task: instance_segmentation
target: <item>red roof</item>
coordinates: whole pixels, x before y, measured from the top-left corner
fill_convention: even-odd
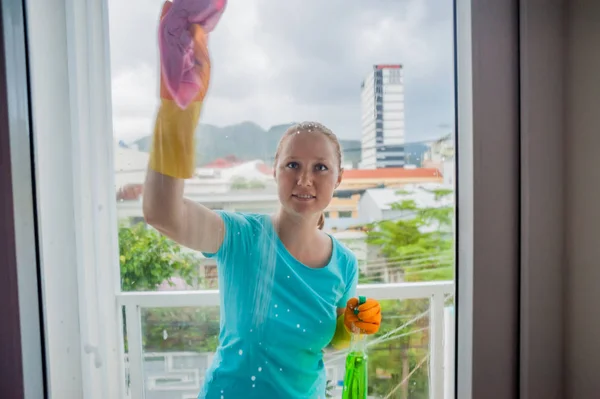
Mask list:
[[[397,168],[382,168],[378,169],[351,169],[345,170],[343,176],[344,180],[353,179],[404,179],[427,178],[438,178],[442,177],[442,173],[438,169],[432,168],[417,168],[413,169]]]
[[[232,155],[230,155],[223,158],[219,158],[210,163],[203,166],[205,168],[228,168],[241,164],[242,162]]]
[[[273,168],[263,163],[259,163],[261,164],[257,164],[257,169],[264,174],[268,175],[272,175],[273,173]]]

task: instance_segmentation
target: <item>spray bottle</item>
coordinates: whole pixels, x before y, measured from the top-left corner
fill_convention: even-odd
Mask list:
[[[342,399],[367,399],[368,377],[368,366],[366,350],[366,334],[361,333],[356,327],[351,336],[351,340],[349,352],[346,358],[345,372]],[[359,312],[358,307],[366,302],[365,296],[359,296],[359,303],[356,309],[354,309],[355,315]]]

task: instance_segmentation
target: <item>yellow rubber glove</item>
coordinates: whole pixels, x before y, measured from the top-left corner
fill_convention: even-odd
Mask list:
[[[202,83],[202,89],[194,99],[185,109],[181,109],[174,101],[165,84],[161,72],[160,87],[160,106],[156,119],[150,156],[150,168],[162,174],[177,178],[184,179],[192,177],[195,169],[195,132],[200,116],[203,101],[209,85],[210,77],[210,60],[207,45],[207,36],[200,25],[193,24],[189,30],[193,41],[194,55],[196,59],[194,70]],[[172,3],[168,0],[163,7],[161,18],[165,15]]]
[[[351,339],[351,335],[345,325],[344,318],[344,313],[337,317],[336,328],[333,338],[329,344],[336,350],[346,349],[350,344]]]

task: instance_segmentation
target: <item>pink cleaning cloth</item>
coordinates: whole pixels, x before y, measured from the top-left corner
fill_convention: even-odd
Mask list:
[[[161,69],[165,85],[176,103],[180,108],[185,109],[202,89],[202,83],[199,77],[194,71],[194,66],[199,62],[194,55],[194,43],[190,29],[194,23],[199,25],[206,34],[214,30],[224,11],[227,0],[173,0],[171,4],[165,3],[165,8],[168,8],[159,25],[159,46]]]

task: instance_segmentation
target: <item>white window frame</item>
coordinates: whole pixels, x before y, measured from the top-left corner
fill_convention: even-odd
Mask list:
[[[534,177],[541,175],[549,161],[539,158],[543,147],[526,146],[529,139],[542,135],[542,129],[520,114],[526,112],[538,119],[557,104],[551,100],[533,108],[527,100],[543,85],[523,80],[545,54],[519,58],[520,51],[528,51],[541,41],[550,44],[534,34],[533,13],[526,13],[534,2],[502,0],[457,0],[457,40],[458,202],[457,361],[457,399],[515,397],[519,390],[534,397],[535,390],[556,388],[561,379],[541,381],[536,371],[549,367],[555,376],[560,365],[537,365],[535,359],[553,359],[530,346],[531,338],[542,332],[547,342],[560,342],[563,329],[546,330],[557,325],[558,316],[545,317],[535,305],[534,293],[540,293],[547,280],[558,290],[558,279],[543,273],[558,270],[560,257],[541,267],[542,244],[534,238],[535,233],[556,234],[543,229],[551,211],[561,208],[562,201],[557,199],[541,213],[534,213],[532,203],[548,191],[529,185]],[[122,344],[120,312],[114,299],[119,289],[118,265],[118,251],[112,151],[113,152],[108,37],[108,16],[106,0],[26,0],[31,98],[36,168],[35,172],[45,317],[46,369],[51,397],[65,399],[123,398],[124,374],[119,348]],[[560,142],[554,126],[550,147],[556,151]],[[557,78],[561,71],[555,68],[548,78]],[[552,302],[560,307],[561,296]],[[101,326],[97,320],[110,321]],[[99,368],[93,362],[101,358]]]
[[[123,363],[120,357],[122,342],[122,318],[115,299],[120,285],[118,266],[118,252],[117,225],[114,177],[110,65],[108,42],[108,17],[107,2],[102,0],[26,0],[28,46],[37,189],[43,293],[43,302],[45,313],[46,367],[49,390],[51,398],[71,399],[122,398],[125,386]]]

